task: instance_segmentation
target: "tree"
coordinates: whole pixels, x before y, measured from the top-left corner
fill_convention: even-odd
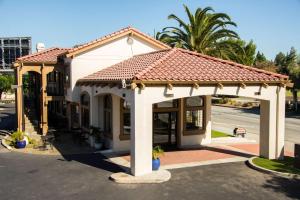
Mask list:
[[[177,47],[186,49],[209,55],[226,59],[230,56],[232,48],[238,48],[235,43],[234,43],[228,39],[235,39],[239,38],[237,33],[232,30],[226,28],[230,26],[236,27],[236,25],[227,14],[223,13],[215,13],[211,7],[207,7],[203,9],[198,8],[194,14],[192,14],[188,7],[184,5],[184,8],[189,20],[187,23],[174,14],[169,15],[168,19],[174,20],[179,23],[179,27],[167,27],[162,30],[162,32],[158,32],[156,36],[157,39],[173,47]]]
[[[6,91],[10,90],[11,86],[14,82],[13,76],[9,75],[0,75],[0,99],[2,99],[2,93],[4,92],[8,92]]]
[[[298,108],[298,98],[297,94],[298,90],[300,87],[300,67],[297,63],[297,55],[296,51],[294,47],[292,47],[289,53],[286,55],[285,60],[285,66],[287,70],[288,74],[290,78],[294,84],[293,88],[291,90],[293,94],[293,100],[295,105],[295,109],[297,112]]]
[[[235,62],[242,64],[251,66],[254,64],[255,58],[256,46],[253,42],[252,40],[248,43],[240,39],[231,39],[232,42],[237,43],[231,47],[232,51],[230,55],[229,53],[229,59]],[[235,48],[233,48],[237,46],[239,47]]]
[[[255,59],[255,63],[258,64],[258,63],[267,61],[267,60],[264,54],[262,53],[259,52],[261,51],[258,51]]]
[[[284,63],[286,58],[283,52],[279,52],[276,56],[274,62],[276,66],[283,66],[286,64]]]

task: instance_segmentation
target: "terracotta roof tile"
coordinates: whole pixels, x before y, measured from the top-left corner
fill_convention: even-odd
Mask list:
[[[135,80],[152,81],[160,80],[167,81],[246,81],[279,81],[282,79],[287,79],[288,77],[283,75],[270,72],[239,64],[233,62],[220,59],[201,54],[186,50],[175,48],[173,48],[135,56],[131,58],[95,73],[83,78],[78,81],[103,81],[120,80],[124,79],[129,80],[137,79]]]
[[[22,62],[42,63],[45,62],[57,62],[57,57],[62,54],[66,53],[69,50],[66,48],[62,48],[52,47],[54,48],[49,48],[42,51],[38,52],[28,55],[18,58],[17,61]]]

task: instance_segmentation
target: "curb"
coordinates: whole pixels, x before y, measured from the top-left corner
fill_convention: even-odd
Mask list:
[[[251,168],[264,173],[269,174],[277,175],[286,177],[291,178],[295,178],[300,179],[300,175],[296,174],[281,172],[276,171],[267,169],[259,166],[253,163],[253,159],[258,158],[257,156],[253,157],[252,157],[246,161],[246,164]]]
[[[134,176],[128,173],[122,172],[115,173],[111,175],[110,175],[109,179],[117,183],[122,184],[154,184],[166,182],[170,180],[171,178],[171,174],[169,171],[162,169],[157,171],[152,171],[152,173],[140,176]]]
[[[5,140],[10,136],[5,136],[2,140],[1,138],[1,143],[6,149],[11,150],[12,150],[12,146],[11,148],[8,144],[6,144]]]

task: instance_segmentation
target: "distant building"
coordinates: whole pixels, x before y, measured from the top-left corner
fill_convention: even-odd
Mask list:
[[[1,38],[0,36],[0,73],[3,72],[11,72],[13,71],[12,67],[12,63],[18,58],[26,55],[31,54],[32,49],[31,46],[31,37],[5,37]]]

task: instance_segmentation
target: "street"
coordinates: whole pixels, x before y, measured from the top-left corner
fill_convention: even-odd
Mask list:
[[[227,133],[231,133],[235,127],[244,127],[247,131],[247,137],[258,140],[259,132],[260,121],[259,109],[248,110],[246,109],[232,108],[217,106],[212,106],[212,129],[222,131]],[[285,121],[285,137],[286,145],[287,149],[293,151],[293,143],[300,143],[300,132],[299,134],[300,126],[300,116],[293,116],[287,115]]]

